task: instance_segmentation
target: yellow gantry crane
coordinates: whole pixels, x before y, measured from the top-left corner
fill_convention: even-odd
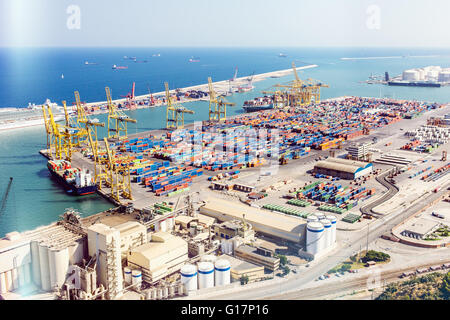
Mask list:
[[[128,199],[133,200],[131,187],[130,168],[128,164],[124,166],[120,166],[116,161],[109,147],[108,143],[107,138],[103,138],[105,143],[109,169],[109,173],[111,181],[111,197],[117,201],[117,202],[121,203],[120,198],[121,197]]]
[[[48,154],[50,158],[58,160],[64,159],[70,161],[72,156],[72,147],[73,149],[72,141],[74,134],[70,127],[62,126],[56,123],[50,106],[42,106],[43,110],[45,129],[46,127],[47,138]]]
[[[69,116],[67,108],[66,101],[62,101],[63,107],[64,108],[66,127],[68,128],[72,128],[71,130],[73,134],[72,135],[72,145],[75,147],[80,147],[83,141],[86,141],[87,134],[87,130],[84,128],[82,128],[78,122],[74,122],[72,118]]]
[[[97,128],[106,126],[104,123],[100,123],[97,119],[91,119],[86,113],[81,103],[79,93],[78,91],[74,91],[75,96],[77,111],[77,123],[80,128],[83,124],[85,128],[83,132],[85,134],[80,137],[80,145],[85,145],[87,148],[89,143],[88,140],[88,134],[95,138],[93,142],[97,145]]]
[[[287,85],[283,85],[279,84],[273,87],[284,88],[284,93],[286,97],[286,104],[292,107],[305,106],[311,104],[312,102],[319,103],[320,101],[320,87],[328,87],[328,85],[319,82],[319,81],[311,79],[304,81],[299,78],[296,67],[293,61],[292,67],[295,79]]]
[[[131,118],[122,111],[117,109],[117,105],[113,104],[109,87],[105,87],[108,105],[109,114],[108,115],[108,138],[125,139],[127,138],[127,123],[137,123],[137,120]],[[125,134],[121,135],[121,133],[122,132]]]
[[[167,82],[165,82],[165,88],[167,104],[166,113],[166,129],[180,129],[184,128],[184,114],[186,113],[190,114],[194,114],[194,111],[186,109],[185,107],[177,106],[170,95],[169,86]]]
[[[101,190],[104,184],[107,187],[111,187],[112,183],[112,179],[110,175],[110,171],[107,168],[107,158],[103,157],[104,158],[100,157],[100,153],[98,147],[98,141],[96,140],[94,141],[92,136],[90,132],[88,132],[88,138],[90,146],[92,151],[94,163],[94,179],[96,183],[99,190]]]
[[[226,110],[227,106],[234,106],[235,104],[227,101],[221,97],[217,97],[216,93],[213,86],[211,77],[208,77],[208,83],[210,100],[209,107],[209,121],[211,122],[216,121],[220,122],[221,121],[225,121],[226,119]]]

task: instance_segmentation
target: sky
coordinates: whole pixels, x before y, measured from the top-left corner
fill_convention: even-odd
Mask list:
[[[450,43],[450,21],[447,17],[450,10],[450,1],[445,0],[250,0],[0,0],[0,47],[39,47],[92,46],[96,47],[121,46],[150,47],[173,46],[202,47],[296,47],[316,46],[449,47]]]

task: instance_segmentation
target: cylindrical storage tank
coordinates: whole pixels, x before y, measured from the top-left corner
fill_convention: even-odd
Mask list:
[[[226,285],[230,284],[231,270],[230,272],[231,267],[230,263],[228,260],[224,259],[220,259],[216,261],[215,266],[215,285],[218,286]]]
[[[327,219],[323,219],[319,221],[323,224],[324,228],[324,232],[325,240],[322,242],[323,244],[322,250],[327,248],[331,245],[332,237],[332,229],[331,222]]]
[[[171,231],[173,228],[173,218],[170,218],[166,219],[166,221],[167,231]]]
[[[310,215],[307,217],[307,221],[308,223],[311,222],[318,222],[319,220],[319,218],[315,215]]]
[[[181,285],[178,285],[177,290],[177,294],[180,295],[184,295],[185,289],[185,288],[183,284],[179,284]]]
[[[162,290],[162,297],[163,299],[167,299],[168,298],[168,294],[169,292],[168,287],[163,287]]]
[[[214,263],[217,259],[218,258],[214,255],[203,255],[200,260],[202,262],[209,262]]]
[[[169,287],[169,297],[174,297],[175,295],[175,285],[174,287],[173,285]]]
[[[193,222],[191,222],[190,225],[190,235],[193,236],[197,234],[197,223]]]
[[[313,214],[316,216],[320,221],[320,219],[324,219],[325,217],[326,216],[322,213],[318,212]]]
[[[197,290],[197,269],[195,265],[189,264],[185,264],[181,269],[181,282],[184,286],[186,292]]]
[[[152,290],[150,289],[146,291],[145,294],[145,300],[151,300],[152,298]]]
[[[133,269],[131,274],[132,278],[132,285],[136,285],[136,287],[140,287],[142,283],[142,274],[141,270],[135,269]]]
[[[131,268],[127,267],[124,267],[124,280],[127,285],[130,285],[132,282],[132,272]]]
[[[60,288],[65,282],[69,265],[69,257],[68,248],[66,247],[62,249],[49,249],[50,278],[51,288],[57,287]]]
[[[157,290],[156,288],[152,288],[151,291],[151,298],[154,300],[158,299],[157,298]]]
[[[321,250],[321,244],[320,242],[324,240],[324,226],[319,222],[311,222],[307,224],[307,228],[306,243],[307,252],[312,254],[315,255]]]
[[[30,244],[31,251],[32,271],[32,279],[34,283],[35,284],[40,287],[41,287],[41,274],[40,267],[39,248],[39,244],[37,241],[33,240]]]
[[[40,263],[41,285],[41,289],[44,291],[50,291],[51,289],[50,276],[49,261],[49,257],[48,248],[44,243],[40,243],[39,246],[39,259]]]
[[[6,275],[5,271],[4,273],[0,273],[0,294],[3,294],[7,292]]]
[[[197,233],[202,233],[203,231],[203,226],[198,225],[197,228]]]
[[[160,231],[162,232],[166,232],[167,230],[166,220],[162,220],[164,221],[160,221]]]
[[[12,270],[10,270],[5,272],[6,287],[6,291],[9,292],[13,291],[13,287],[12,274]]]
[[[201,262],[199,263],[198,264],[198,287],[199,289],[208,288],[214,287],[214,267],[213,263],[209,262]]]
[[[17,269],[18,273],[18,284],[19,288],[21,288],[25,286],[25,263],[24,265],[20,265]]]
[[[157,288],[157,299],[160,299],[158,300],[162,299],[163,295],[162,289],[161,288]]]
[[[19,283],[18,268],[13,268],[11,271],[12,280],[13,290],[15,290],[19,289]]]
[[[83,241],[79,240],[73,244],[68,248],[69,252],[69,261],[71,265],[77,264],[81,263],[84,257],[84,245]]]
[[[331,241],[330,245],[334,244],[336,242],[336,238],[337,224],[336,226],[337,221],[336,217],[332,215],[328,215],[327,218],[331,223]]]

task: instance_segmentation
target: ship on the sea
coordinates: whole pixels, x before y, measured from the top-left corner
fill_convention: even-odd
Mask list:
[[[42,110],[42,105],[36,105],[30,103],[27,108],[0,108],[0,131],[5,130],[21,128],[40,125],[44,125],[44,122]],[[64,119],[64,112],[62,108],[56,104],[47,99],[43,105],[51,106],[55,121],[60,121]]]
[[[116,70],[117,68],[117,70],[124,69],[128,69],[128,67],[126,66],[118,66],[114,64],[112,68],[112,69]]]
[[[243,107],[243,109],[247,112],[252,112],[268,110],[274,109],[273,97],[263,96],[265,97],[259,97],[252,100],[245,101]]]
[[[200,62],[200,58],[192,56],[189,60],[189,62]]]
[[[70,162],[65,160],[49,160],[47,163],[47,167],[52,175],[65,190],[67,193],[78,196],[91,194],[97,191],[97,187],[89,170],[85,170],[78,168],[73,168]]]

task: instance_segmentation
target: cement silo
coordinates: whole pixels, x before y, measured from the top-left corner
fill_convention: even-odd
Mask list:
[[[69,259],[68,248],[67,247],[63,248],[53,248],[49,249],[49,262],[50,278],[50,282],[51,288],[57,287],[60,288],[65,282],[68,269],[69,265]]]
[[[141,270],[135,269],[133,269],[131,274],[132,280],[132,285],[135,285],[139,289],[142,283],[142,274]]]
[[[220,259],[215,262],[215,285],[218,286],[226,285],[230,284],[230,280],[231,274],[230,275],[231,266],[229,261],[225,259]]]
[[[311,222],[318,222],[319,220],[319,218],[315,215],[310,215],[307,217],[307,221],[308,223]]]
[[[130,285],[132,282],[132,270],[128,267],[124,267],[124,280],[126,284],[126,285]]]
[[[214,267],[213,263],[209,262],[199,262],[198,265],[198,287],[199,289],[208,288],[214,287]]]
[[[49,260],[49,250],[46,244],[42,242],[40,243],[39,244],[39,253],[41,284],[41,289],[44,291],[50,291],[51,289],[50,273]]]
[[[324,228],[324,234],[325,240],[323,243],[323,245],[322,250],[327,248],[331,245],[332,239],[332,230],[331,221],[330,221],[327,219],[323,219],[319,221],[323,224]]]
[[[324,226],[319,222],[311,222],[307,224],[307,228],[306,243],[307,252],[312,254],[315,255],[320,252],[321,248],[323,247],[321,243],[325,240],[324,233]]]
[[[189,264],[187,264],[181,267],[181,282],[184,286],[186,292],[197,290],[197,269],[195,265]]]
[[[30,246],[31,246],[32,274],[32,279],[34,283],[35,284],[39,287],[41,287],[41,277],[40,264],[39,249],[39,245],[38,241],[31,241]]]
[[[327,219],[331,222],[331,235],[332,235],[331,239],[331,243],[330,245],[334,244],[336,242],[337,224],[336,226],[337,221],[336,217],[332,215],[327,215]]]
[[[0,294],[3,294],[7,292],[6,276],[6,272],[2,272],[4,273],[0,273]]]

